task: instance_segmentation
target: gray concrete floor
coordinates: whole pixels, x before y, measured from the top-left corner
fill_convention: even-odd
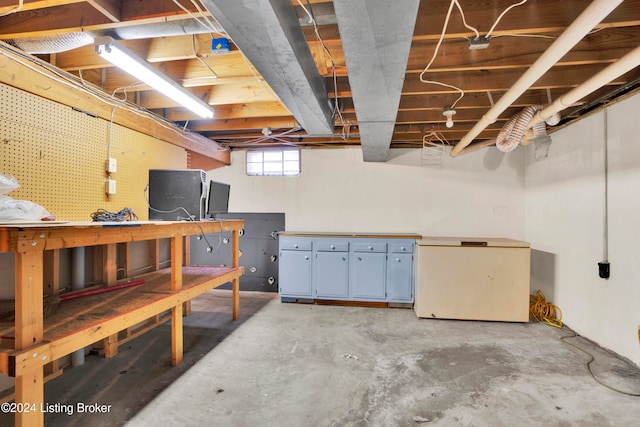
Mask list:
[[[560,338],[573,333],[537,323],[524,324],[418,319],[411,310],[284,304],[275,299],[249,320],[132,418],[128,426],[172,425],[275,426],[406,426],[423,425],[500,426],[533,425],[570,426],[637,426],[640,422],[640,398],[620,394],[597,383],[585,369],[586,354],[564,343]],[[583,339],[578,337],[564,340],[578,345],[594,355],[593,370],[601,381],[632,393],[640,393],[640,369]]]
[[[49,403],[87,402],[113,405],[108,414],[46,414],[46,426],[133,426],[347,426],[639,426],[640,399],[615,392],[595,381],[584,367],[590,356],[566,344],[576,344],[596,357],[591,367],[598,380],[629,393],[640,394],[640,368],[580,337],[561,339],[573,332],[537,323],[508,323],[418,319],[412,310],[329,306],[281,303],[271,294],[242,292],[240,322],[230,322],[230,292],[215,290],[194,301],[194,313],[185,319],[185,363],[175,368],[170,367],[169,326],[165,325],[125,345],[114,359],[88,356],[86,365],[67,369],[63,376],[45,385],[45,400]]]

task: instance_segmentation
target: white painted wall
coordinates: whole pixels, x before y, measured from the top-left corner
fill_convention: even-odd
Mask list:
[[[532,289],[542,289],[548,299],[562,308],[564,322],[578,333],[608,348],[640,365],[640,349],[637,332],[640,321],[640,142],[638,127],[640,120],[640,95],[612,105],[608,110],[609,182],[609,261],[611,265],[611,279],[599,279],[597,263],[603,260],[604,139],[604,113],[600,112],[555,133],[546,159],[536,160],[535,147],[530,146],[527,152],[526,181],[526,237],[534,250],[532,258]]]
[[[444,154],[442,169],[421,168],[421,149],[391,150],[389,162],[383,163],[364,163],[360,149],[334,149],[328,150],[302,150],[301,159],[302,174],[297,177],[250,177],[246,175],[245,151],[232,152],[232,166],[209,171],[208,178],[231,184],[229,207],[230,212],[285,212],[287,231],[403,232],[437,236],[448,235],[476,237],[486,236],[524,239],[524,149],[507,157],[495,149],[484,150],[457,158]]]
[[[232,166],[208,172],[210,178],[231,184],[230,210],[238,212],[285,212],[288,231],[309,231],[411,232],[426,235],[485,236],[514,238],[532,242],[531,290],[543,289],[547,299],[561,307],[564,322],[579,333],[640,365],[640,349],[636,332],[640,323],[640,176],[640,99],[639,95],[609,107],[609,256],[612,272],[609,280],[599,279],[597,265],[603,258],[604,125],[602,111],[553,134],[547,158],[536,159],[536,147],[520,148],[506,156],[493,148],[455,158],[445,155],[441,170],[420,167],[421,150],[391,150],[391,160],[385,163],[364,163],[359,149],[302,150],[302,174],[298,177],[246,177],[244,152],[233,152]]]

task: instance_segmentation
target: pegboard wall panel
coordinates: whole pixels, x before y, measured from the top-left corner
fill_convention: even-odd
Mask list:
[[[91,213],[100,208],[117,212],[125,207],[131,208],[141,220],[149,218],[145,190],[148,180],[148,170],[155,168],[169,168],[182,169],[186,167],[186,151],[182,148],[115,124],[111,126],[107,121],[5,85],[0,84],[0,173],[12,174],[22,186],[7,195],[17,200],[30,200],[43,206],[59,220],[89,221]],[[110,174],[105,171],[105,161],[109,156],[117,160],[117,172]],[[109,176],[116,181],[116,194],[110,195],[105,194],[105,182]]]

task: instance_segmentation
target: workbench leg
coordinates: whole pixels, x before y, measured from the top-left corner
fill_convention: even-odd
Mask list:
[[[43,341],[43,251],[35,250],[31,252],[16,252],[15,303],[15,350],[23,350]],[[15,426],[42,426],[44,422],[44,415],[40,408],[44,399],[43,364],[33,364],[31,368],[27,369],[19,376],[15,377],[15,402],[25,405],[29,408],[15,413]]]
[[[183,359],[183,317],[182,304],[179,304],[172,308],[171,319],[172,350],[172,365],[175,366],[181,363]]]
[[[103,338],[103,342],[104,354],[105,358],[111,358],[117,355],[118,351],[118,333],[106,337],[108,338]]]
[[[239,317],[239,278],[235,278],[237,279],[232,280],[232,319],[236,321]],[[241,255],[239,244],[239,230],[232,230],[232,267],[236,268],[239,267],[239,259]]]
[[[44,387],[43,370],[42,366],[35,366],[32,370],[24,371],[22,375],[15,378],[15,403],[21,406],[21,410],[15,412],[15,421],[14,423],[16,427],[27,426],[44,426],[44,414],[41,409],[41,405],[44,400]]]
[[[239,317],[239,279],[237,278],[232,280],[232,319],[236,321]]]

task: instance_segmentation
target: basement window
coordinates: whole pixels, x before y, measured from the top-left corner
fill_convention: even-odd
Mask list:
[[[297,149],[270,149],[268,150],[252,150],[246,152],[246,171],[248,176],[295,176],[300,174],[300,151]]]

